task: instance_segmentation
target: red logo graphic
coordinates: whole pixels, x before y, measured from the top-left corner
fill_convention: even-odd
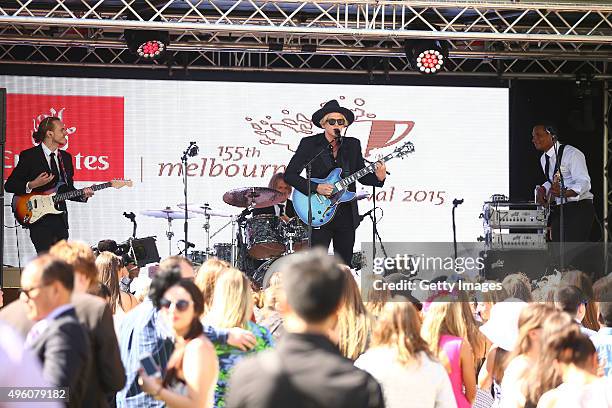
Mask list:
[[[388,147],[396,144],[406,137],[414,127],[415,122],[406,120],[376,120],[376,114],[365,112],[365,99],[357,98],[353,101],[354,107],[348,107],[355,113],[355,121],[347,130],[346,136],[355,137],[361,140],[362,144],[366,146],[364,156],[368,157],[371,151]],[[249,117],[245,118],[252,128],[254,133],[260,137],[259,142],[264,145],[276,145],[283,146],[291,152],[295,152],[301,138],[322,132],[322,130],[314,126],[307,115],[301,112],[293,113],[288,109],[282,109],[283,118],[279,120],[274,119],[269,115],[259,121]],[[343,95],[338,98],[341,102],[346,99]]]
[[[106,181],[124,176],[124,97],[46,95],[23,94],[7,94],[7,142],[5,154],[5,176],[8,177],[17,163],[20,152],[35,145],[31,135],[44,118],[50,116],[57,116],[64,122],[68,135],[68,143],[61,148],[72,154],[75,173],[75,181]]]

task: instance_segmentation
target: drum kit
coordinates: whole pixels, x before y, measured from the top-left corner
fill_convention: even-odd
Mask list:
[[[223,196],[223,201],[232,206],[246,209],[239,214],[235,215],[211,208],[208,203],[202,204],[188,204],[187,217],[204,216],[205,220],[203,225],[206,248],[202,250],[194,250],[187,256],[196,264],[201,264],[212,256],[228,261],[232,265],[244,271],[260,286],[263,282],[263,275],[267,269],[257,272],[262,267],[283,256],[308,247],[308,228],[297,216],[286,221],[275,215],[269,214],[254,215],[249,218],[246,217],[255,209],[270,207],[287,200],[283,194],[271,188],[259,187],[246,187],[228,191]],[[167,236],[170,254],[172,253],[171,242],[174,235],[171,222],[176,219],[185,219],[185,204],[179,204],[180,211],[169,208],[141,211],[143,215],[167,220]],[[211,240],[230,225],[232,230],[232,243],[215,243],[211,248]],[[229,218],[229,220],[217,230],[211,233],[210,217],[221,218]]]

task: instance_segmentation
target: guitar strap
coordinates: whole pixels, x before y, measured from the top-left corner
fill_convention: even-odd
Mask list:
[[[558,151],[558,160],[556,160],[555,167],[552,175],[556,174],[559,169],[563,155],[564,150],[566,146],[567,145],[560,145]],[[546,175],[548,181],[552,184],[552,180],[550,179],[549,172],[549,168],[550,167],[546,166],[545,170],[547,174]]]
[[[350,171],[349,164],[347,158],[345,158],[346,149],[344,147],[344,142],[343,142],[339,149],[337,158],[338,164],[340,164],[342,171],[341,177],[343,178],[347,177],[351,174]]]

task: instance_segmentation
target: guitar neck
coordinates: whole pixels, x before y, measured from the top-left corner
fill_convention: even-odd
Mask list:
[[[360,178],[370,173],[375,172],[376,168],[376,162],[369,164],[365,167],[349,176],[341,180],[336,184],[340,184],[340,189],[344,189],[356,181]],[[390,160],[394,157],[392,154],[390,154],[380,159],[380,161],[386,162]]]
[[[52,198],[55,203],[82,196],[84,193],[85,188],[81,189],[75,190],[57,194]],[[112,186],[112,182],[107,182],[99,184],[89,187],[96,191],[101,190]]]

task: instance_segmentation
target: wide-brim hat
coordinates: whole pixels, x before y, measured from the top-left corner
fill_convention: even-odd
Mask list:
[[[320,123],[325,116],[330,113],[340,113],[346,118],[348,122],[347,126],[353,123],[355,118],[353,112],[346,108],[340,106],[337,100],[330,100],[323,105],[323,107],[318,110],[313,114],[311,119],[315,126],[323,128]]]
[[[518,324],[519,316],[524,307],[528,306],[528,304],[515,298],[510,298],[498,303],[491,308],[489,320],[478,329],[494,344],[509,352],[513,351],[518,339],[519,331]]]

